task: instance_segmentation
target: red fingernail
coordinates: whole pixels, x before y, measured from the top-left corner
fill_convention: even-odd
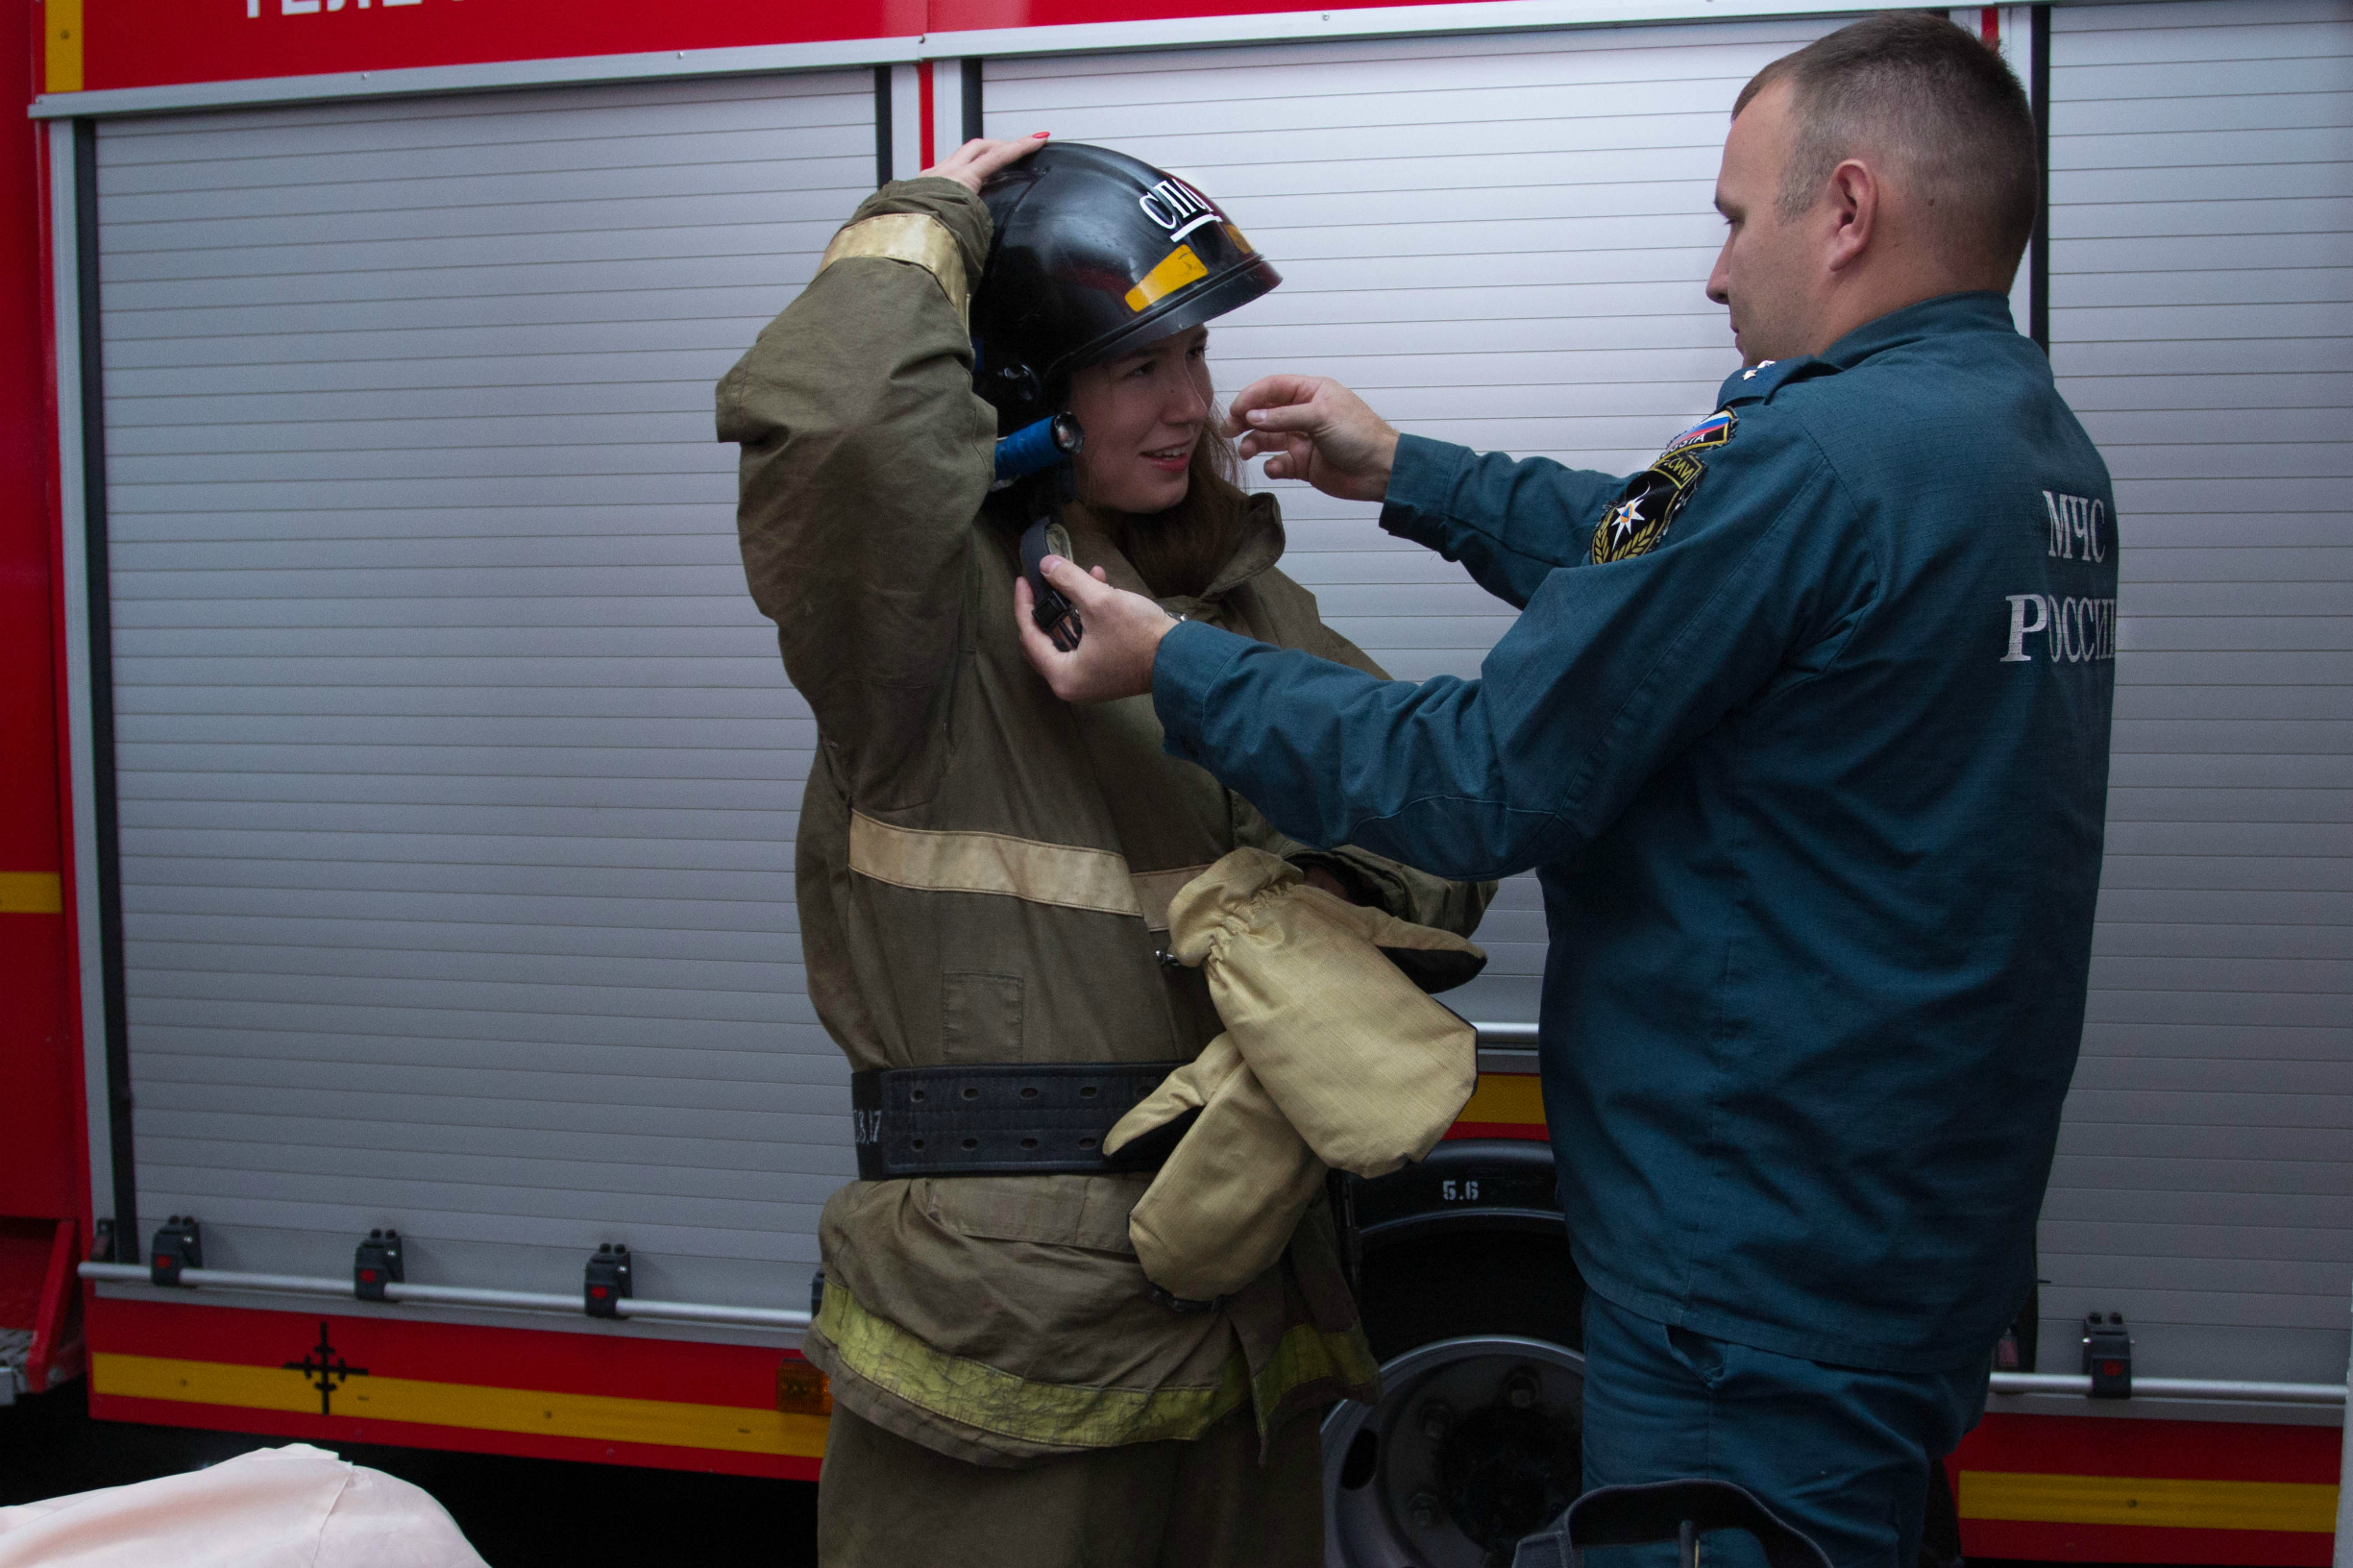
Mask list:
[[[1049,136],[1050,133],[1042,131],[1034,134],[1032,139],[1045,139]]]

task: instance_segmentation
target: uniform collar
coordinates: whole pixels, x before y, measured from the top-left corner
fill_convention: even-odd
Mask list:
[[[1719,407],[1768,401],[1777,387],[1792,380],[1835,373],[1856,367],[1877,355],[1929,338],[1970,331],[1995,331],[2016,335],[2007,297],[1991,291],[1972,291],[1936,297],[1890,312],[1851,331],[1819,355],[1766,361],[1734,373],[1720,387]]]
[[[1271,493],[1259,492],[1246,496],[1246,521],[1238,548],[1215,576],[1203,597],[1203,600],[1215,600],[1278,564],[1287,542],[1281,520],[1279,506]]]
[[[1278,564],[1287,543],[1277,502],[1271,494],[1261,492],[1246,496],[1245,524],[1236,548],[1201,597],[1176,596],[1157,600],[1176,614],[1194,615]],[[1155,593],[1114,543],[1097,515],[1082,503],[1067,502],[1064,515],[1080,567],[1104,566],[1110,585],[1151,597]]]
[[[1990,291],[1971,291],[1936,297],[1892,311],[1849,332],[1818,357],[1840,370],[1849,369],[1880,353],[1923,339],[1960,331],[1994,331],[2016,335],[2007,296]]]

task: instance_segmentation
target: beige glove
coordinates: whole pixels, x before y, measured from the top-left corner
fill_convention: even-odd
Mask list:
[[[1432,999],[1400,966],[1409,966],[1433,983],[1461,979],[1484,963],[1484,954],[1468,941],[1307,888],[1294,868],[1263,850],[1240,847],[1180,890],[1170,906],[1170,950],[1181,962],[1204,968],[1218,1014],[1244,1062],[1297,1133],[1326,1164],[1367,1177],[1385,1174],[1426,1155],[1458,1115],[1476,1086],[1476,1042],[1472,1027]]]
[[[1210,1301],[1238,1291],[1281,1258],[1299,1220],[1322,1189],[1326,1172],[1256,1078],[1230,1035],[1221,1034],[1117,1122],[1103,1141],[1106,1154],[1115,1154],[1138,1138],[1197,1110],[1199,1115],[1182,1136],[1131,1214],[1129,1232],[1147,1279],[1170,1294],[1190,1301]]]
[[[1473,973],[1485,956],[1466,941],[1308,889],[1293,867],[1263,851],[1245,847],[1229,854],[1180,892],[1171,906],[1171,951],[1185,963],[1204,967],[1226,1031],[1120,1119],[1104,1140],[1108,1155],[1156,1132],[1165,1139],[1194,1113],[1130,1217],[1130,1235],[1147,1278],[1173,1296],[1206,1302],[1237,1291],[1278,1260],[1332,1164],[1370,1177],[1426,1155],[1466,1103],[1476,1081],[1475,1039],[1471,1027],[1430,999],[1400,966],[1410,963],[1431,983],[1451,983]]]

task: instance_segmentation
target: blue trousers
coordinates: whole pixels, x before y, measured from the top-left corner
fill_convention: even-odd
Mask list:
[[[1955,1447],[1983,1412],[1991,1357],[1959,1372],[1902,1374],[1825,1364],[1735,1344],[1649,1319],[1588,1293],[1584,1310],[1583,1454],[1586,1487],[1695,1477],[1735,1482],[1822,1546],[1836,1568],[1915,1568],[1930,1469]],[[1744,1533],[1707,1538],[1705,1551],[1721,1568],[1748,1568],[1763,1560]],[[1632,1568],[1674,1559],[1672,1542],[1662,1548],[1614,1548],[1596,1553],[1591,1568]]]

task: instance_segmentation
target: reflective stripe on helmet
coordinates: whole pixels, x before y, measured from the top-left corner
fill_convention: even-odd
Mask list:
[[[1132,312],[1140,312],[1159,300],[1207,276],[1207,268],[1190,246],[1181,244],[1155,266],[1124,295],[1125,302]]]

